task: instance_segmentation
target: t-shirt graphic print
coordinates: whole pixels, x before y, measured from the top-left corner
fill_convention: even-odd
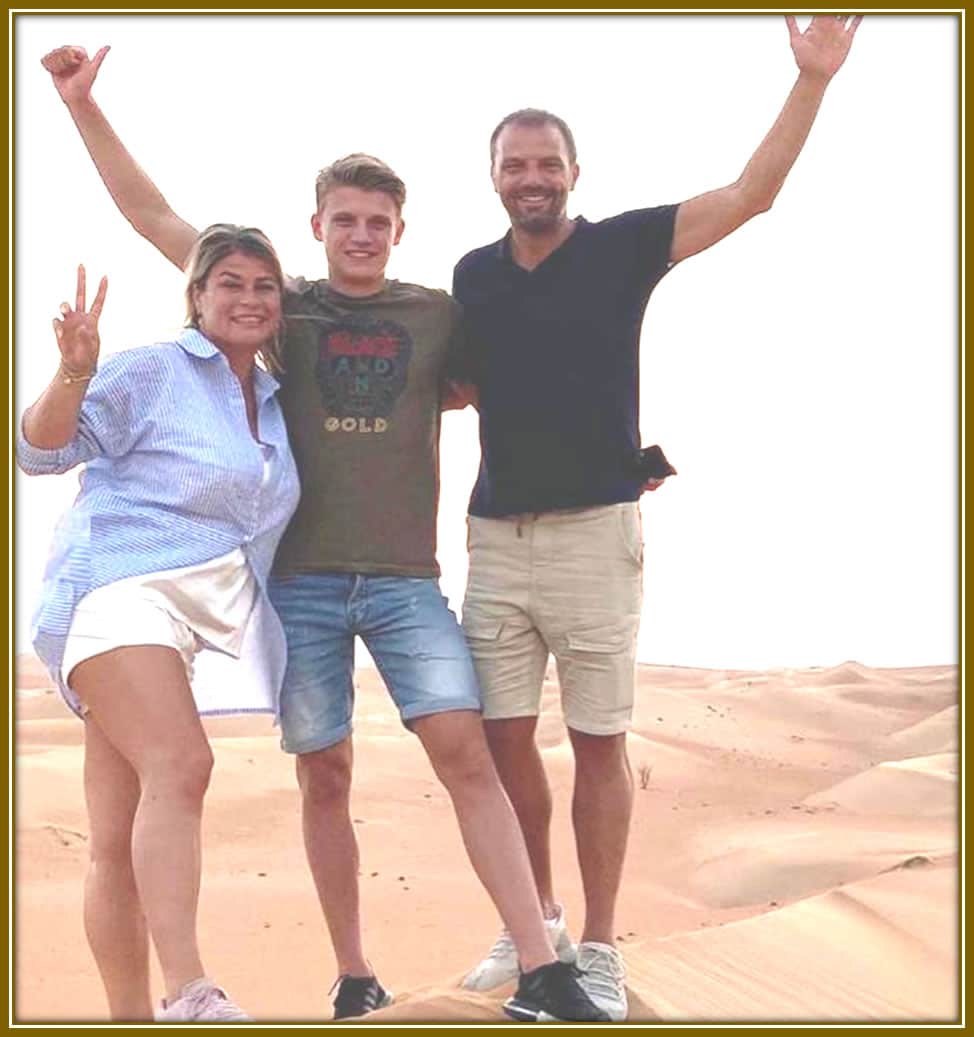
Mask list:
[[[318,354],[315,375],[327,416],[324,427],[327,432],[385,433],[395,404],[405,387],[413,345],[409,332],[402,324],[389,320],[375,319],[367,314],[353,314],[321,329],[319,333]]]
[[[378,294],[354,298],[335,291],[327,281],[290,281],[284,302],[283,372],[280,399],[301,483],[301,501],[278,551],[274,572],[278,577],[321,571],[421,577],[439,576],[435,554],[441,388],[447,365],[460,352],[460,307],[444,292],[390,280]]]

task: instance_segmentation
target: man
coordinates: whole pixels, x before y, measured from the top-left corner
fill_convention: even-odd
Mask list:
[[[405,724],[420,738],[437,775],[451,796],[469,859],[514,936],[521,970],[517,991],[503,1006],[511,1017],[523,1020],[607,1021],[582,990],[572,966],[557,960],[547,934],[522,835],[489,755],[479,713],[479,690],[462,631],[439,590],[435,546],[441,385],[457,334],[458,308],[446,293],[385,279],[387,259],[403,233],[404,184],[388,166],[367,155],[351,155],[320,171],[311,230],[326,250],[329,280],[291,282],[286,293],[283,389],[281,400],[302,484],[301,503],[279,549],[271,595],[288,635],[288,665],[279,705],[283,747],[296,755],[308,859],[340,971],[334,1018],[360,1016],[389,1002],[364,953],[359,912],[358,849],[349,807],[352,768],[353,644],[357,635],[370,647]],[[89,59],[83,49],[67,47],[43,59],[104,181],[124,216],[175,264],[182,267],[198,233],[174,213],[116,136],[89,92],[108,48]]]
[[[770,206],[805,142],[827,85],[844,61],[861,18],[815,17],[803,33],[792,17],[786,18],[799,76],[775,124],[734,184],[675,205],[629,212],[596,224],[567,217],[567,200],[579,174],[572,134],[562,119],[534,108],[515,112],[500,123],[491,137],[491,176],[512,225],[504,239],[465,255],[455,269],[454,295],[463,305],[479,350],[471,375],[479,394],[482,463],[470,505],[470,571],[462,618],[480,679],[490,748],[523,829],[546,919],[561,954],[571,945],[553,887],[549,837],[551,797],[535,736],[542,680],[550,651],[557,661],[564,713],[576,764],[572,816],[587,913],[576,958],[586,990],[617,1021],[627,1016],[623,961],[614,946],[614,920],[632,808],[632,781],[624,743],[633,705],[635,648],[641,607],[642,539],[637,502],[643,481],[638,472],[638,342],[643,313],[654,286],[672,265],[709,247]],[[491,989],[517,975],[509,934],[504,932],[487,957],[464,980],[471,989]]]

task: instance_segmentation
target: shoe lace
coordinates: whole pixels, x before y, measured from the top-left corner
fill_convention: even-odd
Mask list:
[[[352,1011],[362,1014],[359,1010],[363,1009],[369,1011],[373,1010],[378,1007],[379,997],[379,986],[375,977],[354,977],[345,975],[338,977],[329,994],[338,986],[338,993],[334,1001],[334,1006],[337,1013],[342,1013]]]
[[[516,949],[510,932],[505,928],[488,952],[487,956],[487,960],[503,959],[507,958],[513,954],[516,955]]]
[[[590,994],[583,986],[583,973],[573,964],[559,961],[543,967],[543,977],[541,987],[541,997],[548,1012],[558,1019],[566,1021],[594,1021],[594,1015],[598,1010],[591,998]]]
[[[191,1009],[190,1014],[195,1018],[205,1013],[206,1020],[221,1021],[219,1020],[239,1021],[243,1015],[242,1011],[227,995],[225,991],[215,986],[209,986],[191,991],[188,997]]]
[[[581,971],[584,977],[584,986],[587,992],[591,995],[613,998],[618,998],[620,989],[624,982],[625,972],[621,957],[617,954],[605,952],[593,955],[586,963],[581,966]]]

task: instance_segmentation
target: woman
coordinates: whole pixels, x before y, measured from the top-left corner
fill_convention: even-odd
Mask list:
[[[202,233],[189,260],[187,293],[188,327],[176,341],[119,352],[96,369],[99,347],[97,326],[108,286],[103,278],[89,312],[85,308],[85,273],[79,267],[76,306],[63,305],[54,326],[61,359],[55,378],[23,417],[17,461],[30,474],[57,473],[85,463],[80,493],[59,527],[34,625],[34,644],[72,709],[86,720],[84,782],[90,826],[91,862],[85,891],[85,926],[115,1020],[152,1019],[147,943],[150,934],[166,981],[159,1021],[242,1021],[249,1018],[205,976],[196,938],[202,804],[213,759],[190,686],[193,657],[204,644],[237,656],[248,625],[260,625],[271,687],[279,687],[286,655],[283,634],[263,590],[278,541],[298,499],[298,481],[276,395],[277,381],[255,361],[274,371],[284,276],[268,240],[257,230],[218,223]],[[233,691],[213,711],[234,711]]]

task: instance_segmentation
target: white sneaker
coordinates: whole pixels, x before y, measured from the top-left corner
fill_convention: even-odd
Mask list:
[[[179,997],[170,1003],[163,999],[161,1009],[156,1015],[156,1022],[253,1022],[224,992],[205,976],[184,985]]]
[[[613,946],[596,942],[581,942],[577,949],[576,966],[581,972],[579,983],[594,1004],[606,1012],[614,1023],[624,1021],[628,1014],[628,1004],[625,986],[625,966],[621,955]]]
[[[517,951],[509,931],[505,928],[486,956],[464,979],[461,985],[465,990],[488,991],[518,978],[520,974]],[[557,917],[545,920],[546,930],[555,953],[561,962],[572,963],[575,959],[575,947],[571,940],[566,927],[563,907],[559,905]]]

